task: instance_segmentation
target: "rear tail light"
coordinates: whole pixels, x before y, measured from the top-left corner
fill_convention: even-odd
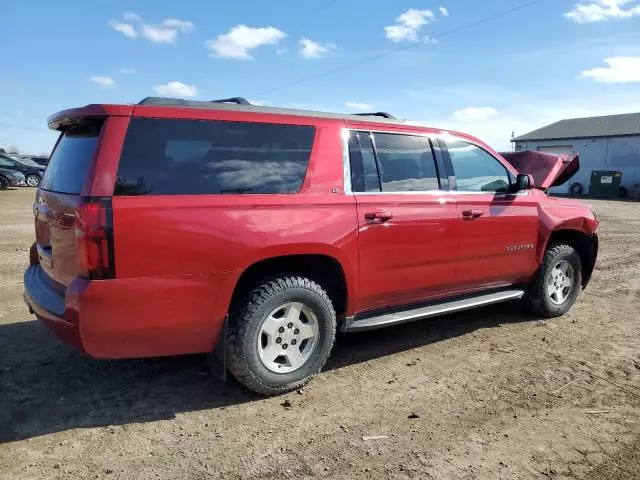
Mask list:
[[[113,244],[112,211],[110,198],[87,198],[76,211],[75,237],[81,276],[91,279],[104,279],[115,278],[115,262]]]

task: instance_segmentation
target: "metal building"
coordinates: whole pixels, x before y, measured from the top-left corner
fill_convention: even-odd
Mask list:
[[[640,184],[640,113],[572,119],[565,119],[512,139],[516,150],[532,150],[551,153],[579,153],[581,169],[567,184],[550,189],[552,193],[568,193],[570,186],[577,182],[582,185],[584,193],[588,193],[593,171],[616,171],[622,173],[621,186],[630,189]]]

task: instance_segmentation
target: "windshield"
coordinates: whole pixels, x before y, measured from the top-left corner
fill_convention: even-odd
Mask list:
[[[29,158],[11,156],[11,158],[20,163],[27,166],[35,167],[39,168],[42,166],[40,165]]]

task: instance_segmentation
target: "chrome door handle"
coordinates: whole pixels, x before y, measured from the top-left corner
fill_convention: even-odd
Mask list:
[[[480,217],[483,215],[483,211],[479,209],[470,209],[466,210],[463,210],[462,213],[463,218],[471,219],[475,219]]]
[[[393,218],[393,214],[391,212],[383,211],[378,211],[374,212],[366,212],[365,215],[365,220],[372,221],[377,221],[382,222],[387,221]]]

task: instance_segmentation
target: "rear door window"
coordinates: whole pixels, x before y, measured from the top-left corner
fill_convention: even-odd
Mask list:
[[[425,191],[436,190],[440,188],[436,166],[429,138],[420,136],[380,133],[374,134],[375,151],[377,156],[380,177],[383,192]]]
[[[295,193],[300,189],[306,172],[314,137],[314,127],[307,126],[217,121],[178,120],[135,118],[130,122],[119,165],[114,195],[224,194],[258,194]]]
[[[69,129],[62,133],[58,143],[53,152],[39,188],[44,190],[77,195],[81,194],[94,160],[97,145],[102,123],[98,123]]]
[[[380,186],[375,154],[369,132],[351,132],[349,142],[352,190],[355,192],[380,192]]]

